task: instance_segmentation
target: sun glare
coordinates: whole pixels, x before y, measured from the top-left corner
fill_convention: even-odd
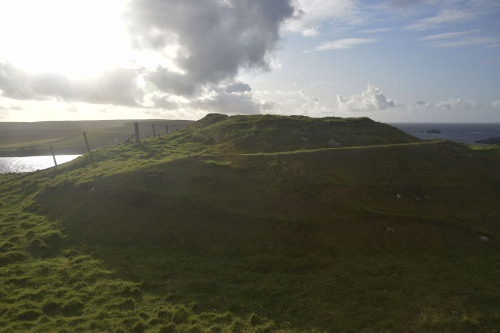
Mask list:
[[[43,0],[0,1],[0,61],[8,61],[14,65],[32,72],[55,72],[71,76],[85,76],[94,74],[104,69],[115,66],[127,66],[129,61],[129,49],[124,25],[120,17],[122,8],[125,2],[120,0]]]

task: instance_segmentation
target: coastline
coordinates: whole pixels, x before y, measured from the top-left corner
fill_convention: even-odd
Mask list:
[[[441,139],[473,145],[489,145],[489,144],[477,141],[487,140],[494,137],[500,137],[500,123],[389,123],[389,125],[393,126],[409,134],[425,140]]]

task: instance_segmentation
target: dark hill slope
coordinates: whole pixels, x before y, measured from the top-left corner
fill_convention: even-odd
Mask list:
[[[171,136],[103,149],[95,152],[92,169],[88,157],[77,160],[65,167],[66,175],[35,197],[44,210],[64,220],[67,229],[79,237],[116,243],[139,242],[230,251],[235,246],[252,252],[257,249],[300,248],[307,251],[319,248],[336,248],[363,241],[383,246],[374,235],[387,235],[386,230],[401,229],[398,246],[431,246],[452,240],[457,244],[469,240],[475,245],[481,235],[494,239],[500,237],[498,233],[500,183],[498,150],[474,151],[466,146],[449,142],[409,143],[396,145],[368,146],[380,142],[412,142],[418,140],[390,126],[374,122],[366,118],[355,119],[266,116],[228,116],[212,114]],[[305,150],[307,146],[316,148],[327,146],[331,140],[352,145],[357,142],[365,147]],[[456,236],[438,237],[438,228]],[[247,154],[226,154],[233,151],[240,151]],[[259,154],[248,154],[259,148]],[[261,153],[267,151],[281,151],[277,153]]]
[[[79,238],[85,236],[89,240],[126,244],[139,242],[178,246],[231,251],[236,247],[252,251],[279,249],[310,251],[320,248],[355,251],[389,247],[398,251],[408,248],[481,245],[480,235],[498,240],[500,211],[497,204],[500,198],[500,181],[494,161],[474,153],[464,146],[446,142],[363,148],[330,149],[305,152],[256,155],[233,155],[195,156],[154,165],[84,183],[70,182],[43,192],[36,198],[45,210],[64,220],[67,230]],[[387,228],[397,230],[397,237],[386,232]]]
[[[227,312],[248,320],[248,325],[259,326],[261,315],[275,322],[266,331],[399,332],[447,332],[494,331],[500,324],[499,300],[500,220],[500,152],[498,147],[475,150],[465,145],[448,142],[421,142],[398,131],[391,137],[392,128],[363,119],[318,119],[266,116],[230,117],[211,115],[192,126],[169,136],[95,151],[92,165],[89,157],[85,156],[57,169],[44,171],[2,187],[12,193],[25,192],[24,209],[61,223],[65,236],[71,245],[102,260],[117,275],[140,285],[143,300],[151,296],[182,304],[197,304],[189,308],[204,316]],[[347,145],[359,142],[363,147],[326,148],[331,139]],[[154,322],[141,312],[139,319],[149,331],[155,331]],[[306,122],[314,131],[302,141]],[[51,245],[43,239],[33,245]]]

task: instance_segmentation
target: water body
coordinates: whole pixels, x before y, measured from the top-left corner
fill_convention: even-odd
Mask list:
[[[52,156],[31,156],[27,157],[0,157],[0,173],[11,173],[30,172],[38,170],[46,169],[54,166],[54,161]],[[58,165],[68,162],[82,155],[56,155],[56,160]]]
[[[480,145],[474,141],[487,139],[493,137],[500,137],[500,123],[415,123],[391,123],[390,125],[394,126],[412,135],[422,139],[444,139],[462,143]],[[441,133],[426,133],[428,130],[437,129]]]

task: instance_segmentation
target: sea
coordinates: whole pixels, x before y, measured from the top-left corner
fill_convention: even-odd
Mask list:
[[[463,143],[475,145],[483,145],[475,141],[496,137],[500,137],[500,123],[388,123],[391,125],[396,127],[405,132],[422,139],[443,139]],[[438,133],[426,133],[430,130],[437,130]]]
[[[30,172],[49,168],[55,166],[53,156],[29,156],[27,157],[0,157],[0,173],[15,173]],[[82,155],[56,155],[55,157],[58,165],[68,162]]]

